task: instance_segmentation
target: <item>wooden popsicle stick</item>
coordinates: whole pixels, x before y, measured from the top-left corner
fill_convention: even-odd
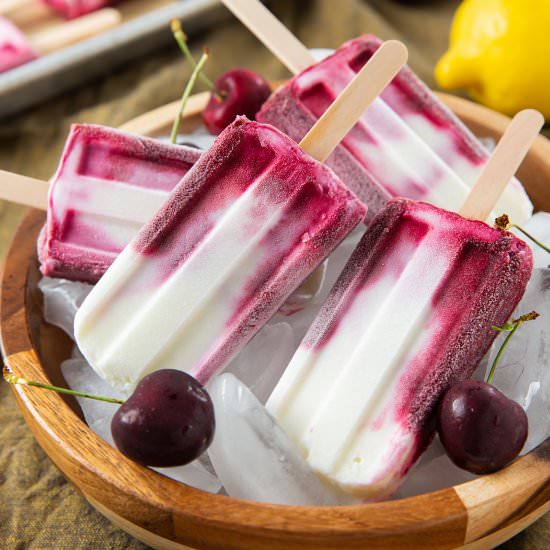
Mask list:
[[[315,59],[304,45],[258,0],[221,0],[224,4],[280,61],[295,75],[315,63]]]
[[[0,200],[5,200],[43,210],[47,210],[47,202],[49,183],[44,181],[0,170]]]
[[[312,156],[323,163],[367,108],[382,91],[405,64],[408,56],[407,48],[400,41],[391,40],[383,43],[371,58],[356,75],[309,131],[300,143],[301,147]]]
[[[495,206],[500,196],[518,169],[531,146],[544,124],[544,116],[539,112],[532,109],[527,109],[520,112],[513,118],[488,161],[474,186],[459,211],[462,216],[473,219],[486,220]]]
[[[116,8],[105,8],[70,21],[65,21],[44,31],[29,36],[28,39],[31,46],[38,52],[43,55],[71,45],[87,38],[89,38],[118,25],[122,19],[121,13]]]

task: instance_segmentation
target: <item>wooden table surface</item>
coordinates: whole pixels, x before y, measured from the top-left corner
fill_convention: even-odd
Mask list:
[[[147,548],[113,526],[97,512],[69,485],[41,450],[27,429],[5,384],[0,384],[0,536],[3,548],[70,549],[99,548]],[[99,123],[115,126],[178,97],[191,71],[175,46],[155,53],[129,67],[122,67],[110,76],[55,99],[16,118],[0,122],[0,168],[44,179],[49,178],[55,169],[71,122]],[[366,32],[372,32],[384,38],[401,38],[410,49],[410,65],[428,84],[433,85],[432,68],[445,48],[452,14],[459,3],[455,0],[441,1],[343,0],[336,4],[333,0],[274,0],[270,7],[309,47],[337,47],[345,40]],[[212,77],[236,65],[249,67],[274,80],[289,77],[288,71],[234,19],[226,24],[192,39],[192,48],[198,53],[204,44],[211,48],[207,71]],[[547,550],[550,546],[550,519],[548,515],[501,547],[507,550]],[[0,257],[3,257],[14,230],[25,212],[25,208],[0,202]]]

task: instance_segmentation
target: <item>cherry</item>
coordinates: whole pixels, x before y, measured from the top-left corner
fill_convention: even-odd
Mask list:
[[[520,405],[507,397],[495,387],[482,381],[466,380],[451,387],[444,395],[439,405],[437,416],[438,431],[442,443],[448,455],[456,465],[476,474],[487,474],[497,471],[513,460],[521,450],[528,435],[528,421],[526,413]]]
[[[187,464],[201,455],[211,443],[215,427],[213,406],[208,394],[201,384],[186,372],[170,369],[163,369],[152,373],[142,379],[131,396],[117,411],[112,419],[111,430],[115,444],[120,451],[129,458],[143,465],[165,467]]]
[[[83,392],[25,379],[13,373],[5,366],[2,372],[7,383],[26,385],[50,390],[65,394],[121,405],[113,417],[111,424],[111,430],[116,447],[129,458],[144,465],[164,467],[184,465],[199,457],[211,443],[215,427],[213,404],[206,390],[196,379],[184,372],[172,369],[167,369],[156,371],[143,378],[127,401]]]
[[[202,116],[204,124],[212,134],[217,135],[239,115],[245,115],[252,120],[271,93],[269,85],[263,77],[250,70],[242,68],[236,68],[222,74],[214,84],[215,92],[212,93],[209,103],[203,111]]]

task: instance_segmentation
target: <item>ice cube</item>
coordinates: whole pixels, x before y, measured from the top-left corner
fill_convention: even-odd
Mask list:
[[[232,373],[246,384],[255,395],[260,402],[265,403],[290,360],[297,346],[292,328],[288,322],[270,322],[261,329],[224,371]]]
[[[126,399],[127,395],[120,391],[113,388],[97,375],[84,359],[78,358],[72,358],[63,362],[61,368],[64,378],[70,388],[81,392],[121,399]],[[199,458],[191,463],[183,466],[167,468],[151,468],[166,476],[194,487],[210,492],[217,493],[221,487],[220,481],[202,465]],[[119,405],[85,398],[77,397],[87,423],[91,430],[115,448],[110,427],[112,418]]]
[[[190,134],[178,134],[176,143],[179,145],[184,145],[190,147],[194,147],[198,149],[205,150],[209,149],[215,140],[217,136],[212,135],[204,126],[200,126]],[[171,137],[167,135],[158,136],[159,141],[167,143],[171,143]]]
[[[321,482],[303,459],[298,450],[257,399],[233,374],[225,373],[215,378],[208,387],[215,408],[216,420],[216,432],[208,453],[218,477],[229,495],[234,497],[255,500],[261,502],[295,505],[332,505],[350,503],[350,497],[341,495]]]
[[[516,317],[534,310],[540,314],[539,318],[522,324],[510,340],[497,366],[492,383],[507,396],[517,402],[526,410],[529,421],[529,435],[521,454],[527,453],[543,441],[550,435],[550,269],[535,269],[524,296],[512,317]],[[496,340],[491,350],[486,372],[487,377],[491,366],[507,334],[502,332]]]
[[[65,332],[74,340],[74,335],[73,328],[76,311],[93,287],[90,284],[55,278],[44,277],[39,281],[38,286],[43,293],[44,309],[44,319],[49,323],[59,327]]]
[[[546,212],[538,212],[521,227],[526,231],[544,245],[550,248],[550,213]],[[550,254],[525,236],[523,233],[514,228],[512,231],[531,246],[534,257],[534,268],[546,268],[550,266]],[[515,221],[511,220],[512,224]]]

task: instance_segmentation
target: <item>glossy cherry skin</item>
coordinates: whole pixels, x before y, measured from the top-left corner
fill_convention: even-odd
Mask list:
[[[236,116],[244,115],[252,120],[271,93],[269,85],[263,77],[250,70],[242,68],[237,68],[226,72],[219,77],[214,84],[217,91],[221,93],[223,98],[213,93],[208,104],[202,114],[203,121],[208,130],[215,135],[219,134],[224,128],[233,122]]]
[[[438,430],[441,441],[448,455],[457,466],[476,474],[487,474],[497,471],[517,457],[525,442],[528,432],[528,422],[526,413],[520,405],[507,397],[495,387],[481,381],[467,380],[451,387],[444,395],[439,405],[437,418]]]
[[[152,373],[142,379],[131,396],[117,411],[112,419],[111,430],[115,444],[120,451],[129,458],[143,465],[162,467],[178,466],[191,462],[203,453],[212,441],[215,427],[213,405],[207,392],[199,382],[185,372],[171,369],[164,369]]]

